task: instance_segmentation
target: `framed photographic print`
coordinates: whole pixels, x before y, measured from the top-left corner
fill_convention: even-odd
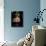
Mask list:
[[[23,27],[23,11],[15,11],[11,12],[11,26],[14,27]]]

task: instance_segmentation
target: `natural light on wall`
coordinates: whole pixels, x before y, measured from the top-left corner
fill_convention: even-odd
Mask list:
[[[4,0],[0,0],[0,42],[3,42],[4,40]]]

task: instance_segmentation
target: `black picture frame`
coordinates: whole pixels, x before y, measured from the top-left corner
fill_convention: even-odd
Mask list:
[[[14,27],[23,27],[23,11],[12,11],[11,14],[11,26]]]

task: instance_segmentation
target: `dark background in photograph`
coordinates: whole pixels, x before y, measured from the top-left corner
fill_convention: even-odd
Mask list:
[[[11,12],[11,26],[14,27],[23,27],[23,11],[15,11]]]

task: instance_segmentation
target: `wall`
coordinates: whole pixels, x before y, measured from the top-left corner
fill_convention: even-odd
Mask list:
[[[41,0],[40,3],[40,7],[41,11],[44,9],[46,9],[46,0]],[[41,20],[41,25],[46,26],[46,19],[45,21],[46,17],[46,11],[44,11],[43,14],[43,16],[42,16],[44,20],[43,23]]]
[[[3,1],[5,0],[0,0],[0,42],[4,41],[4,7],[3,9],[4,5],[4,2]]]
[[[4,11],[4,26],[5,30],[4,28],[5,31],[4,32],[5,40],[10,41],[17,41],[21,38],[25,36],[29,31],[31,31],[32,26],[32,22],[34,18],[35,17],[36,17],[35,11],[36,12],[40,10],[40,0],[5,0],[4,3],[5,1],[4,6],[5,4]],[[11,11],[16,11],[17,10],[24,11],[24,26],[20,28],[14,27],[16,28],[12,28],[11,25]]]

